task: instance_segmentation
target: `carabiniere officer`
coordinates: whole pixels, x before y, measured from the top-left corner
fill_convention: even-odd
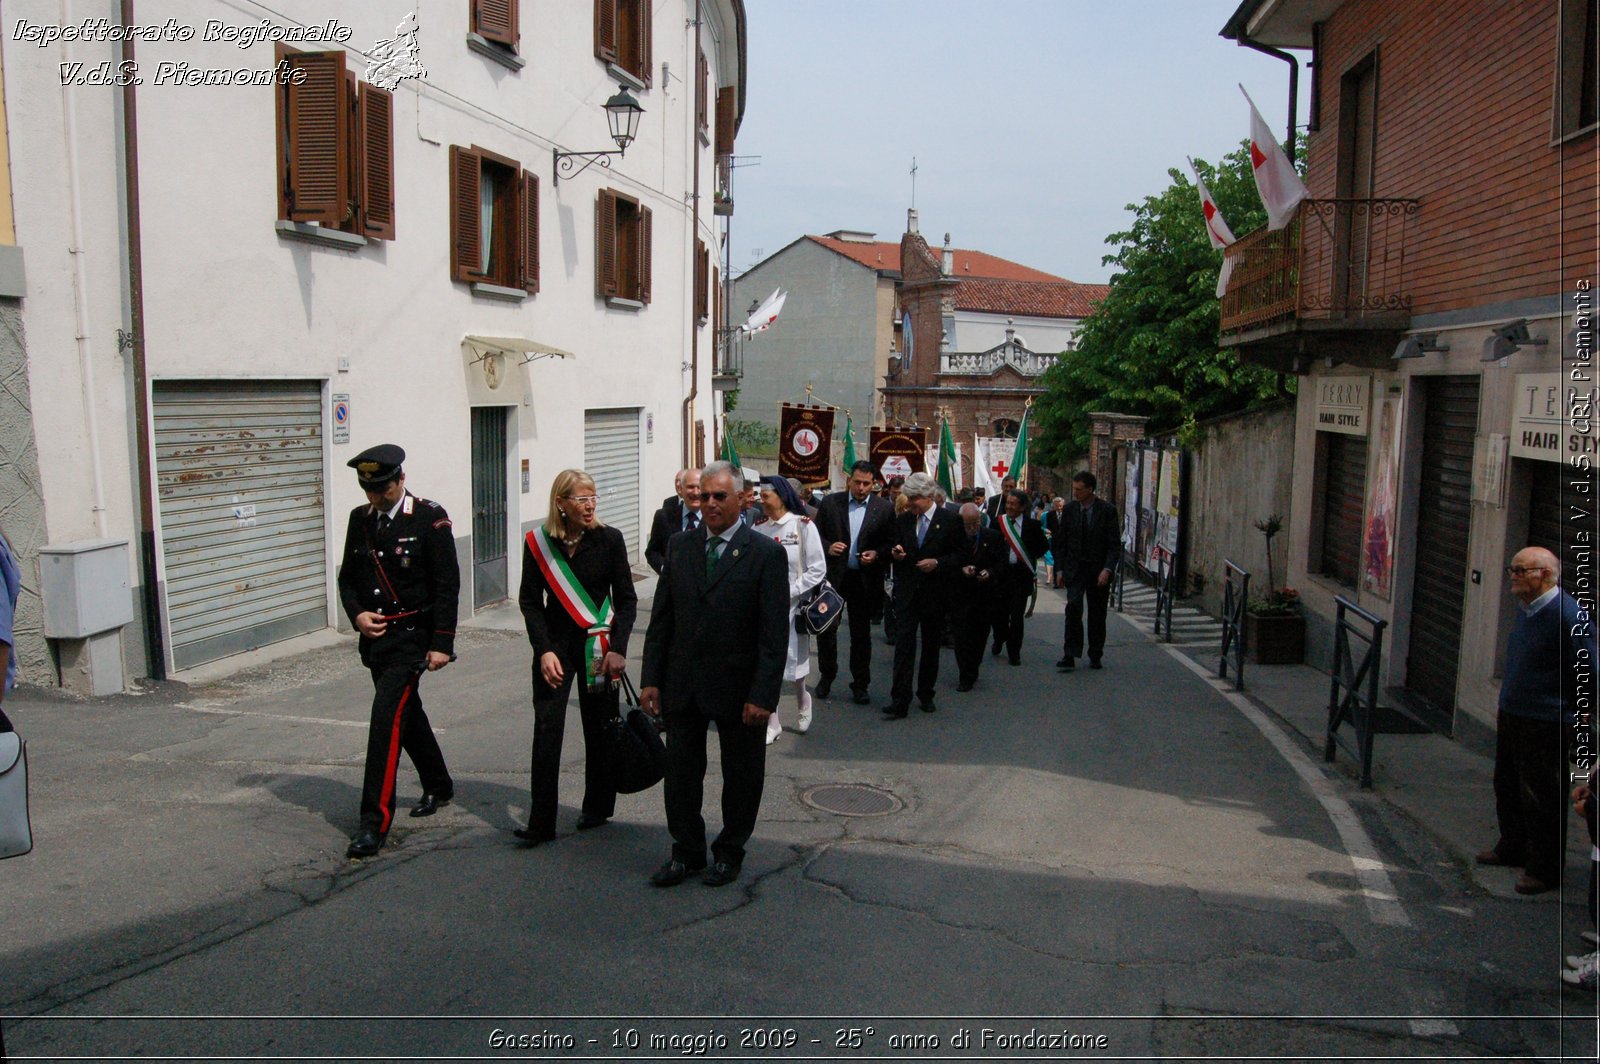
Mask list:
[[[453,798],[453,782],[422,704],[418,688],[421,672],[441,669],[452,660],[460,581],[450,518],[441,506],[405,491],[404,451],[393,443],[371,447],[349,461],[369,502],[352,510],[346,534],[344,558],[338,581],[343,608],[358,632],[361,661],[370,671],[375,685],[360,809],[360,827],[346,853],[351,858],[368,858],[380,850],[393,819],[398,754],[403,749],[418,771],[424,793],[409,816],[428,817]]]

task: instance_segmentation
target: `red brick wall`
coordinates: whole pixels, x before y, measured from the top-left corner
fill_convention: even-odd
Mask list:
[[[1562,145],[1551,145],[1559,0],[1355,0],[1340,6],[1323,30],[1320,130],[1308,139],[1308,186],[1316,198],[1336,195],[1340,80],[1345,71],[1376,49],[1378,74],[1374,196],[1418,198],[1422,206],[1409,228],[1406,271],[1414,315],[1508,300],[1567,293],[1577,275],[1594,276],[1596,265],[1597,156],[1600,139],[1593,133]]]

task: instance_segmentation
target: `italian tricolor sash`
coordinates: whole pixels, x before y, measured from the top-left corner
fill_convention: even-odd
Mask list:
[[[527,541],[549,588],[575,623],[586,631],[585,656],[585,680],[592,685],[595,680],[595,666],[609,650],[609,636],[614,612],[609,594],[597,608],[573,572],[565,556],[551,541],[547,532],[541,527],[527,533]]]
[[[1034,563],[1022,546],[1020,539],[1020,521],[1015,528],[1011,519],[1003,516],[999,523],[1009,545],[1021,562],[1032,571]]]

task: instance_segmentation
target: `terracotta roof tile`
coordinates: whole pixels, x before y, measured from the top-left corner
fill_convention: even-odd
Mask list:
[[[956,309],[979,312],[1040,317],[1082,318],[1087,316],[1095,304],[1104,299],[1109,290],[1109,285],[1080,283],[1071,281],[1020,281],[970,278],[962,280],[956,288],[954,297]]]
[[[966,249],[953,249],[953,276],[960,278],[985,278],[1032,282],[1066,282],[1063,278],[988,254]],[[833,237],[810,235],[808,239],[873,269],[901,273],[900,244],[881,241],[862,242],[841,240]],[[935,256],[939,255],[943,249],[929,245]]]

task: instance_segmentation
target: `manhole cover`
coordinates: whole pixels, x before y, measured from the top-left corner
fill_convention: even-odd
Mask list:
[[[859,784],[827,784],[813,787],[804,792],[801,797],[806,804],[823,811],[848,816],[883,816],[900,811],[904,806],[903,802],[893,794],[880,788]]]

